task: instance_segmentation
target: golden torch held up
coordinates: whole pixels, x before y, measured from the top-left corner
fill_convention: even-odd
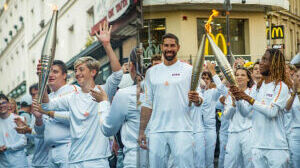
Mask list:
[[[210,16],[208,21],[205,26],[205,27],[207,34],[207,38],[210,44],[212,50],[215,56],[217,63],[228,82],[232,85],[238,86],[237,85],[234,73],[232,68],[229,63],[224,54],[221,50],[213,40],[211,36],[211,21],[212,21],[214,17],[218,16],[219,12],[215,10],[212,10],[213,14]]]
[[[201,73],[203,69],[204,59],[204,50],[206,39],[206,35],[204,34],[198,50],[195,62],[193,66],[192,74],[191,79],[191,91],[195,91],[198,86],[199,82],[200,73]],[[189,108],[190,107],[192,103],[190,100],[189,104]]]
[[[53,13],[48,30],[46,36],[42,50],[41,57],[41,72],[39,75],[38,95],[38,103],[41,103],[43,96],[47,83],[50,70],[51,67],[55,56],[56,42],[56,37],[57,21],[58,13],[57,6],[54,6],[53,9]]]

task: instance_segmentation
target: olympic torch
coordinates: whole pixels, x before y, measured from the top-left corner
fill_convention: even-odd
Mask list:
[[[233,70],[230,65],[224,54],[221,50],[213,40],[211,36],[211,27],[210,23],[211,23],[214,17],[218,16],[218,11],[214,10],[213,9],[213,14],[210,16],[208,21],[205,26],[205,27],[207,34],[207,38],[210,44],[212,50],[215,56],[217,63],[228,82],[232,85],[238,86],[237,85],[235,77]]]
[[[206,35],[204,34],[202,38],[201,44],[200,44],[198,52],[196,57],[195,64],[194,63],[192,72],[191,81],[191,91],[195,91],[198,85],[199,81],[200,73],[201,73],[203,69],[204,57],[204,48],[206,40]],[[192,103],[190,100],[189,104],[189,108],[190,107]]]
[[[221,50],[215,43],[209,34],[208,33],[207,38],[211,46],[213,52],[215,56],[217,62],[220,68],[228,82],[232,85],[238,86],[237,85],[235,77],[233,70],[230,65],[226,57]]]
[[[47,83],[50,70],[51,67],[55,56],[56,40],[56,33],[57,23],[58,11],[56,6],[53,11],[53,13],[48,30],[46,36],[42,50],[41,57],[41,72],[39,75],[38,99],[38,103],[41,103],[43,96]]]

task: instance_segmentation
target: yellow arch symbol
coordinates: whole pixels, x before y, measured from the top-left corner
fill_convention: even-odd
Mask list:
[[[275,36],[274,35],[276,31],[276,38],[277,37],[281,37],[282,39],[283,35],[283,31],[281,27],[275,28],[277,27],[273,28],[272,33],[272,38],[274,38]],[[279,36],[279,32],[280,32],[280,36]]]
[[[212,38],[215,43],[219,46],[219,39],[221,39],[223,51],[224,55],[227,55],[227,50],[226,41],[224,35],[222,33],[218,33],[216,36],[216,38],[212,33],[211,36]],[[209,48],[209,43],[208,39],[206,39],[205,48],[205,50],[204,55],[208,55],[209,53],[208,54]]]

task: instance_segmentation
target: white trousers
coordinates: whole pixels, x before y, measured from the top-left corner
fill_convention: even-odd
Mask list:
[[[107,158],[102,158],[104,159],[96,159],[84,161],[74,163],[70,163],[70,168],[109,168],[109,163]]]
[[[172,155],[174,166],[180,168],[194,168],[193,149],[193,133],[191,132],[164,132],[160,133],[153,133],[149,134],[149,164],[150,168],[167,168],[170,154]]]
[[[298,168],[298,167],[300,168],[300,128],[294,128],[291,130],[289,142],[290,147],[291,161],[290,160],[292,167],[293,168]]]
[[[228,141],[226,147],[226,151],[224,165],[225,168],[234,167],[238,167],[238,165],[242,165],[242,167],[247,168],[253,168],[252,159],[252,138],[253,132],[252,128],[236,133],[229,133],[228,136]]]
[[[204,115],[203,120],[205,131],[205,164],[206,168],[214,168],[214,156],[216,144],[217,135],[216,132],[216,121],[215,116],[211,115],[212,116],[205,116]]]
[[[195,168],[205,168],[205,145],[204,132],[200,132],[202,133],[195,133],[193,134],[194,138],[194,164]]]
[[[8,167],[15,168],[26,168],[28,167],[28,163],[26,155],[24,150],[20,150],[18,151],[5,151],[4,153],[0,153],[0,168],[4,168]]]
[[[226,147],[228,139],[228,133],[219,133],[219,136],[220,150],[218,162],[218,168],[224,168],[224,164],[226,149]]]
[[[50,168],[69,168],[68,160],[68,156],[70,149],[70,143],[66,143],[68,144],[64,144],[53,147],[50,148],[49,152],[49,156]]]
[[[135,167],[143,168],[147,168],[148,166],[147,150],[144,150],[140,148],[138,149],[132,149],[128,150],[125,152],[124,153],[125,156],[123,162],[123,168],[137,168]]]
[[[256,148],[252,149],[252,156],[253,164],[255,168],[287,168],[289,163],[289,154],[288,150],[281,150],[263,149],[259,149]]]

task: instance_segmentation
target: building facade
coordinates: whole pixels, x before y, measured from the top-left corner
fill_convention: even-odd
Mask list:
[[[17,99],[28,91],[29,86],[34,83],[38,82],[36,71],[36,65],[40,58],[43,44],[52,14],[52,8],[54,4],[57,5],[59,11],[57,25],[57,39],[55,59],[59,59],[66,62],[70,70],[68,73],[70,78],[69,82],[74,84],[74,80],[73,64],[76,58],[83,56],[91,56],[101,61],[101,69],[98,81],[104,82],[108,75],[111,73],[108,60],[102,47],[95,37],[90,36],[93,27],[107,15],[109,9],[117,5],[121,2],[131,7],[134,1],[128,0],[118,0],[108,1],[102,0],[98,1],[88,0],[41,0],[37,1],[33,0],[0,0],[1,7],[0,14],[0,81],[0,90],[5,94]],[[117,56],[120,58],[124,55],[128,56],[131,49],[136,45],[135,38],[136,31],[134,27],[134,30],[122,32],[114,29],[114,33],[113,46]],[[114,22],[119,24],[118,21],[123,15],[114,16]],[[104,11],[104,7],[108,10]]]
[[[288,61],[299,51],[299,41],[300,23],[299,18],[300,2],[296,0],[274,0],[270,1],[266,0],[257,1],[253,0],[231,0],[232,5],[232,9],[230,13],[230,42],[233,55],[254,61],[262,56],[268,47],[280,47],[280,44],[284,44],[282,49]],[[179,55],[182,59],[192,62],[197,52],[200,41],[204,32],[204,26],[213,9],[219,10],[220,14],[212,23],[212,31],[215,41],[225,54],[227,53],[226,46],[226,12],[223,5],[224,0],[217,0],[213,1],[203,0],[183,0],[179,1],[173,0],[144,0],[144,18],[145,20],[143,38],[144,43],[151,41],[151,45],[156,49],[161,42],[161,37],[164,33],[168,32],[176,34],[179,38],[181,47]],[[212,52],[209,46],[205,46],[205,53],[207,60],[213,60]],[[279,38],[280,34],[276,28],[283,25],[284,29],[283,32],[284,36]],[[268,24],[272,25],[273,35],[271,30],[271,40],[269,40]]]

